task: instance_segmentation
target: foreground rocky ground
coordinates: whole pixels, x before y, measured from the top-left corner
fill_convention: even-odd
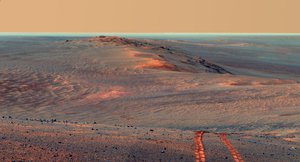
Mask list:
[[[185,131],[181,130],[160,128],[138,127],[131,125],[115,125],[111,126],[95,123],[85,123],[66,121],[32,119],[18,120],[8,116],[0,119],[0,157],[1,161],[195,161],[195,155],[198,156],[197,147],[197,135],[192,131]],[[294,142],[288,142],[276,137],[268,135],[243,134],[223,134],[215,132],[204,132],[201,142],[204,146],[202,154],[207,161],[234,161],[234,151],[236,151],[244,161],[300,161],[300,151],[299,144]],[[225,141],[229,142],[233,150],[228,149],[228,144],[222,143],[225,135]]]

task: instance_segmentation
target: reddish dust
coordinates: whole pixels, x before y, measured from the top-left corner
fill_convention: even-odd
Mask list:
[[[151,68],[156,69],[156,68],[158,69],[169,70],[173,71],[176,70],[176,66],[172,64],[168,63],[165,61],[154,59],[149,59],[146,63],[138,65],[138,66],[135,67],[138,68],[143,68],[141,69],[147,68]]]
[[[101,92],[89,95],[88,97],[87,95],[87,99],[92,100],[97,100],[112,99],[118,98],[128,93],[126,92],[121,88],[115,88],[108,91],[102,92]]]
[[[239,153],[234,147],[229,140],[228,141],[227,135],[226,133],[222,133],[219,135],[222,142],[226,145],[230,152],[232,156],[235,161],[236,162],[244,162],[244,161]]]
[[[195,139],[194,137],[195,143],[195,161],[198,162],[205,162],[206,159],[205,154],[203,141],[203,137],[204,133],[203,131],[200,131],[195,133]]]

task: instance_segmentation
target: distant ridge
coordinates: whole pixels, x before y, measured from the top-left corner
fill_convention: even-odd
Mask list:
[[[155,41],[152,41],[140,40],[128,38],[116,36],[105,36],[101,35],[103,36],[99,36],[91,38],[79,40],[66,40],[65,43],[83,41],[91,42],[112,43],[118,46],[123,45],[132,47],[136,48],[140,48],[152,51],[156,51],[157,52],[160,59],[169,63],[171,63],[167,65],[163,65],[163,67],[168,67],[169,71],[172,66],[171,70],[175,71],[198,72],[203,71],[203,67],[207,73],[208,72],[223,74],[234,74],[229,71],[225,69],[220,66],[213,63],[211,63],[202,58],[198,56],[196,57],[192,57],[185,53],[181,51],[175,50],[169,47],[159,44],[155,43]],[[201,64],[201,68],[196,68],[200,66]],[[174,59],[175,56],[178,59]]]

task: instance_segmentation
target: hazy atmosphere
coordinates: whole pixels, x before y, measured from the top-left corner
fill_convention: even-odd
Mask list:
[[[90,0],[42,0],[2,0],[0,3],[0,18],[1,22],[0,29],[1,32],[135,32],[148,32],[208,32],[213,33],[217,32],[252,33],[300,33],[300,22],[298,21],[300,13],[299,7],[300,5],[300,0],[223,0],[188,0],[184,1],[180,0]]]

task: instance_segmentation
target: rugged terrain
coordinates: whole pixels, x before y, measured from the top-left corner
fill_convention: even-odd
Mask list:
[[[54,160],[97,161],[101,160],[116,161],[193,161],[204,157],[208,161],[300,161],[300,155],[299,145],[300,139],[300,99],[300,86],[297,80],[241,75],[223,66],[198,56],[192,55],[176,46],[161,40],[147,40],[100,36],[95,38],[69,39],[65,41],[1,41],[0,60],[0,108],[1,122],[0,157],[3,161],[16,160],[26,160],[40,161]]]

